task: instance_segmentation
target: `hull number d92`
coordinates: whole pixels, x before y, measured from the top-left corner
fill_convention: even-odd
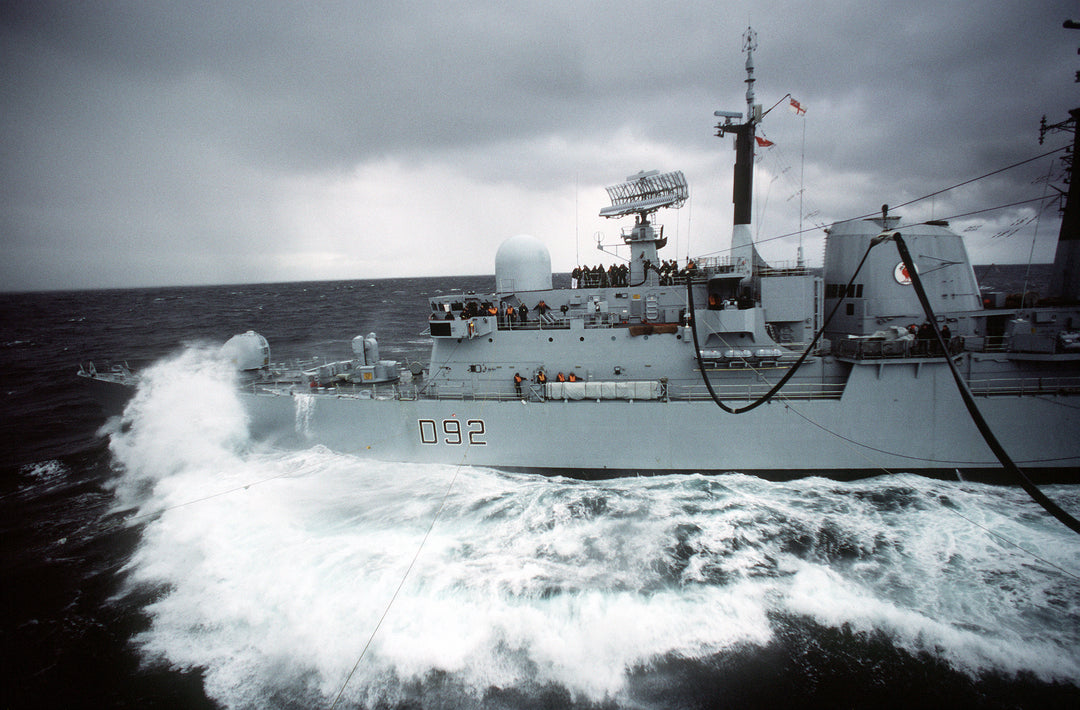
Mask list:
[[[472,419],[465,421],[465,429],[460,420],[451,418],[438,421],[431,419],[417,419],[421,444],[432,445],[442,443],[453,445],[467,444],[472,445],[486,445],[485,435],[486,431],[485,422],[480,419]]]

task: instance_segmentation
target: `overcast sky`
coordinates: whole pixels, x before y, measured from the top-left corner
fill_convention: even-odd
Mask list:
[[[493,273],[494,251],[505,238],[527,232],[547,243],[556,272],[611,259],[595,251],[597,231],[611,244],[626,223],[596,216],[609,203],[603,188],[643,169],[684,170],[692,193],[686,207],[659,215],[670,241],[664,257],[718,253],[730,246],[732,143],[714,137],[714,109],[745,111],[742,35],[749,23],[758,33],[756,97],[767,108],[790,91],[808,110],[801,118],[781,107],[766,116],[759,132],[777,144],[761,152],[756,174],[755,233],[770,260],[794,260],[798,231],[800,173],[805,227],[851,218],[913,199],[1068,144],[1072,136],[1059,133],[1038,145],[1039,118],[1058,123],[1079,103],[1080,31],[1062,29],[1064,19],[1080,20],[1077,0],[911,0],[885,3],[740,1],[599,3],[504,0],[456,4],[366,0],[342,3],[2,0],[0,22],[0,290],[229,283]],[[1024,206],[953,220],[976,263],[1025,262],[1032,247],[1037,262],[1051,262],[1060,219],[1056,210]],[[947,217],[1044,195],[1046,175],[1061,175],[1049,157],[898,211],[908,221]],[[808,262],[820,266],[824,233],[817,229],[802,236]]]

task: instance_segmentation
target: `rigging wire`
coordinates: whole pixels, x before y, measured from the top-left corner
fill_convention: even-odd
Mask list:
[[[1035,247],[1042,215],[1044,209],[1036,212],[1036,218],[1035,227],[1029,252],[1029,256],[1025,272],[1023,288],[1021,298],[1021,307],[1026,300],[1028,289],[1028,285]],[[1052,159],[1044,183],[1044,188],[1043,195],[1045,197],[1050,187],[1050,182],[1053,172],[1054,162]]]
[[[333,702],[330,706],[331,710],[337,706],[345,690],[366,654],[414,567],[429,537],[442,513],[462,467],[466,462],[468,451],[467,446],[461,459],[455,468],[454,473],[444,493],[439,506],[431,520],[429,525],[398,585],[384,609],[352,668],[347,675]],[[481,411],[485,408],[482,402]]]
[[[946,217],[941,221],[948,221],[965,217],[997,210],[1046,200],[1057,199],[1056,196],[1039,196],[1041,197],[1029,198],[1027,199],[972,211],[964,213],[959,213]],[[915,226],[921,224],[926,224],[926,222],[911,222],[905,226]]]
[[[958,213],[938,219],[937,221],[948,221],[1008,208],[1045,200],[1057,199],[1057,196],[1050,195],[1031,198],[962,213]],[[755,245],[787,238],[820,229],[820,225],[799,230],[754,241]],[[844,222],[880,216],[880,211],[841,221]],[[699,258],[732,251],[731,247],[699,255]],[[927,222],[912,222],[896,227],[899,228],[915,226]],[[890,205],[890,209],[896,208]]]
[[[465,464],[468,457],[468,447],[465,447],[461,459],[455,468],[454,472],[437,509],[410,563],[367,640],[356,661],[343,682],[334,700],[330,706],[330,710],[336,708],[344,692],[361,663],[374,639],[404,586],[437,522],[441,516],[461,470]],[[486,401],[481,400],[478,417],[483,414],[486,406]]]
[[[150,512],[138,514],[126,517],[114,524],[115,527],[126,526],[138,521],[158,518],[167,512],[210,500],[219,497],[250,489],[252,487],[291,475],[292,471],[285,471],[281,473],[200,497],[163,507]]]
[[[890,207],[890,209],[898,209],[939,195],[958,188],[1021,166],[1026,164],[1067,150],[1068,146],[1063,146],[992,171],[974,178],[969,179],[926,195]],[[997,206],[958,214],[938,219],[951,220],[1043,200],[1050,199],[1056,199],[1056,196],[1044,196],[1036,197]],[[820,226],[816,226],[758,240],[754,243],[759,244],[800,235],[817,230]],[[881,212],[873,212],[838,221],[854,221],[878,216]],[[710,256],[731,251],[731,247],[701,254],[698,256]]]
[[[437,522],[441,516],[461,470],[465,464],[468,453],[467,446],[460,460],[456,467],[438,507],[417,547],[416,551],[391,597],[371,632],[356,661],[343,682],[338,692],[330,706],[330,710],[336,708],[353,676],[366,655],[374,639],[397,599],[421,554]]]
[[[780,395],[785,404],[791,411],[822,431],[849,444],[877,453],[913,461],[942,464],[970,466],[982,466],[992,464],[994,461],[972,461],[968,460],[932,459],[881,449],[845,436],[815,421],[797,410],[792,404],[792,400]],[[1036,459],[1026,459],[1021,462],[1029,464],[1074,461],[1078,458],[1076,456]],[[887,469],[875,463],[875,468]]]
[[[894,206],[894,210],[900,208],[940,195],[944,193],[978,181],[1043,158],[1066,150],[1068,146],[1064,146],[998,169],[974,178],[969,179],[937,191]]]

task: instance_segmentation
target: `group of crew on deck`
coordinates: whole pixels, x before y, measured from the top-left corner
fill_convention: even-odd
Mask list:
[[[685,280],[685,278],[693,276],[697,271],[697,266],[693,260],[688,260],[687,264],[684,268],[680,269],[675,259],[662,261],[660,266],[657,270],[660,276],[660,285],[674,285],[677,278]]]
[[[625,264],[612,265],[605,269],[602,265],[577,267],[571,272],[571,288],[599,287],[603,288],[629,286],[629,267]]]
[[[457,316],[462,320],[468,320],[475,317],[492,316],[497,317],[499,325],[508,326],[516,323],[525,325],[529,320],[530,310],[525,303],[521,302],[517,306],[504,302],[497,307],[490,301],[479,302],[473,299],[462,304],[453,304],[461,307],[456,317],[453,308],[447,309],[442,317],[443,320],[454,320]],[[536,319],[547,320],[550,308],[542,298],[532,309],[536,314]],[[433,312],[431,319],[436,320],[438,315]]]
[[[912,324],[908,326],[908,333],[914,336],[914,346],[911,354],[922,355],[942,355],[941,348],[934,334],[933,328],[929,322],[925,321],[920,325]],[[943,340],[950,351],[954,351],[954,344],[950,328],[947,324],[942,324],[940,330]]]
[[[582,380],[571,370],[567,376],[562,372],[558,372],[554,381],[559,383],[566,382],[577,382]],[[513,378],[516,395],[522,397],[522,385],[526,380],[519,372],[515,372]],[[539,368],[535,374],[533,380],[538,385],[543,385],[548,382],[548,378],[543,368]]]
[[[571,273],[571,288],[606,287],[624,287],[629,286],[629,268],[626,264],[610,265],[607,269],[600,265],[591,267],[587,266],[576,266]],[[660,285],[675,285],[676,279],[689,277],[696,273],[697,267],[693,260],[689,260],[686,267],[680,269],[676,260],[663,260],[658,267],[646,263],[646,269],[655,271],[660,276]]]

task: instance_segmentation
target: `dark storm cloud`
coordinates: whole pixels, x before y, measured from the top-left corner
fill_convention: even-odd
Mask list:
[[[691,178],[716,193],[715,228],[729,218],[730,147],[711,136],[712,109],[744,110],[740,35],[749,19],[759,33],[757,100],[768,106],[790,91],[807,105],[806,194],[818,202],[821,220],[851,217],[886,201],[899,202],[1035,154],[1039,115],[1060,121],[1073,103],[1077,39],[1061,28],[1074,3],[912,3],[867,7],[845,3],[625,3],[600,11],[575,3],[469,3],[452,11],[434,3],[274,3],[7,2],[0,11],[1,246],[22,265],[0,271],[3,289],[271,278],[311,278],[307,272],[259,271],[270,257],[288,264],[291,250],[333,252],[349,217],[377,217],[388,226],[419,233],[424,227],[393,211],[394,196],[363,202],[360,213],[322,214],[375,192],[370,165],[389,166],[401,195],[454,212],[460,232],[497,240],[507,221],[467,223],[494,207],[464,208],[470,190],[500,186],[508,215],[530,211],[513,201],[579,181],[592,186],[644,168],[701,170]],[[799,159],[802,124],[777,110],[763,125],[791,164]],[[1045,163],[982,186],[978,198],[1002,203],[1030,186]],[[768,226],[782,230],[793,223],[774,194]],[[332,206],[313,196],[329,184],[342,190]],[[486,269],[444,261],[447,272]],[[762,178],[785,167],[764,162]],[[263,261],[243,262],[255,250]]]

